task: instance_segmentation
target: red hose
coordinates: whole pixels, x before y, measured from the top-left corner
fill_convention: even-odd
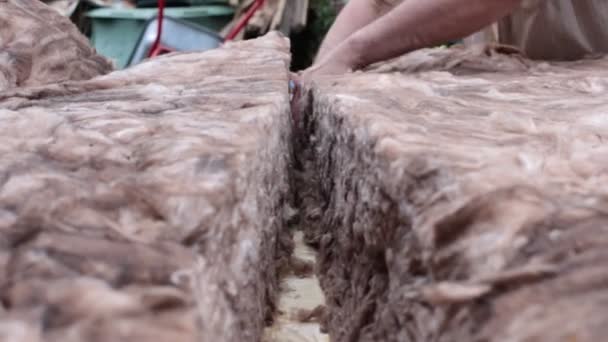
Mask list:
[[[253,4],[244,17],[241,18],[233,30],[226,36],[225,40],[233,40],[244,28],[248,23],[258,9],[261,8],[264,3],[264,0],[255,0],[257,1]]]

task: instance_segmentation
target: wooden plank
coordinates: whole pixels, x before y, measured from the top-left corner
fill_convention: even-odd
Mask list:
[[[309,0],[294,0],[295,7],[293,19],[291,27],[291,30],[298,32],[304,29],[307,25],[308,20],[309,4]]]
[[[282,29],[281,24],[284,20],[286,13],[286,9],[290,7],[287,0],[278,0],[275,12],[270,25],[270,29],[273,30],[281,30],[285,35],[285,33]]]

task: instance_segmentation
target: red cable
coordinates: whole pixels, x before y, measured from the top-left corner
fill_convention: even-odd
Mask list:
[[[162,34],[164,13],[165,4],[165,0],[158,0],[157,30],[157,35],[155,40],[148,54],[148,57],[154,57],[158,55],[165,50],[169,50],[162,47],[160,43]],[[225,40],[233,40],[245,27],[253,16],[264,4],[265,0],[256,0],[256,1],[247,12],[245,16],[241,18],[233,30],[226,36]]]
[[[162,32],[163,20],[164,16],[165,0],[158,0],[158,5],[157,28],[157,35],[155,41],[152,46],[148,54],[148,57],[152,57],[156,56],[160,53],[161,47],[160,49],[160,44]]]
[[[225,40],[233,40],[248,23],[249,21],[258,9],[264,4],[264,0],[256,0],[256,1],[248,11],[245,16],[241,18],[238,23],[232,31],[226,36]]]

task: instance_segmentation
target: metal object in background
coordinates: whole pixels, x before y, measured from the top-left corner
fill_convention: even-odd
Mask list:
[[[205,28],[185,21],[164,16],[162,23],[163,29],[158,45],[164,51],[203,51],[216,48],[222,44],[223,40],[218,34]],[[158,18],[152,18],[148,23],[127,65],[133,65],[140,62],[149,56],[154,46],[158,33]]]
[[[91,41],[99,53],[115,61],[117,68],[123,68],[127,66],[142,37],[142,35],[150,21],[156,17],[158,13],[156,8],[121,9],[117,8],[100,8],[86,13],[92,21]],[[189,22],[216,32],[226,25],[234,15],[234,11],[231,7],[224,5],[210,5],[195,7],[167,7],[164,11],[165,16]]]
[[[171,45],[163,44],[163,38],[164,12],[166,4],[166,0],[158,0],[158,14],[156,22],[156,36],[151,46],[147,50],[147,57],[152,58],[161,54],[177,50],[183,51],[183,49],[174,47],[175,44]],[[246,13],[238,22],[234,28],[228,34],[225,39],[228,40],[232,40],[242,31],[253,16],[264,4],[265,0],[255,0],[255,1]],[[188,30],[188,28],[175,26],[173,29],[192,33],[192,30]],[[168,39],[178,41],[181,39],[171,36]],[[174,32],[170,32],[170,35],[176,34]],[[139,51],[135,50],[137,54]]]

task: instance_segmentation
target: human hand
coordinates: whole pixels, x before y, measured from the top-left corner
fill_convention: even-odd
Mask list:
[[[325,60],[325,61],[314,65],[305,70],[301,73],[299,77],[304,83],[308,83],[316,77],[345,74],[349,72],[352,72],[352,68],[348,65],[339,61]]]
[[[347,62],[341,59],[336,58],[332,59],[332,53],[327,58],[303,71],[299,76],[300,80],[304,83],[310,83],[314,78],[323,76],[338,75],[345,74],[353,71],[353,67]]]
[[[312,66],[301,73],[300,78],[304,83],[308,83],[313,79],[320,76],[339,75],[351,72],[356,69],[359,64],[360,59],[360,55],[354,43],[354,39],[351,38],[336,47],[325,55],[323,59],[317,62]]]
[[[293,119],[297,123],[309,104],[309,94],[311,82],[315,79],[320,77],[334,75],[339,75],[351,72],[355,69],[358,54],[354,53],[351,44],[345,43],[340,45],[326,55],[324,59],[305,70],[297,74],[291,74],[290,87],[291,99],[291,108]]]
[[[297,74],[291,74],[289,85],[290,91],[290,102],[292,117],[294,124],[298,125],[301,119],[305,114],[305,112],[310,104],[310,94],[312,81],[317,77],[340,73],[342,69],[326,66],[319,65],[311,67]]]

